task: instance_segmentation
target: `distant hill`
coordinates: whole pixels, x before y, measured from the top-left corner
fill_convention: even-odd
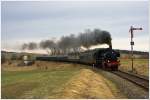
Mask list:
[[[31,56],[43,55],[41,54],[37,54],[31,53],[21,52],[17,53],[19,52],[10,52],[2,50],[1,53],[1,55],[5,55],[9,60],[13,55],[17,55],[19,57],[25,55],[33,55]],[[149,52],[137,51],[133,51],[134,57],[135,58],[143,58],[148,59],[149,57]],[[127,50],[122,50],[116,49],[114,50],[119,51],[121,56],[119,57],[122,58],[131,58],[131,51]]]
[[[137,51],[133,51],[134,54],[141,54],[142,55],[149,54],[149,52]],[[114,49],[117,50],[121,53],[128,53],[128,54],[132,51],[128,50],[124,50]]]
[[[144,58],[148,59],[149,57],[149,52],[137,51],[133,51],[134,58]],[[124,50],[114,49],[120,52],[121,56],[121,58],[131,58],[131,51],[127,50]]]

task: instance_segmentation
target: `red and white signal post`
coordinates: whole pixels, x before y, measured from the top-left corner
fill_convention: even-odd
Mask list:
[[[134,43],[133,38],[133,31],[136,30],[142,30],[142,28],[135,28],[132,26],[131,25],[129,32],[131,32],[131,43],[130,41],[131,48],[131,55],[132,67],[132,73],[133,71],[133,47]]]

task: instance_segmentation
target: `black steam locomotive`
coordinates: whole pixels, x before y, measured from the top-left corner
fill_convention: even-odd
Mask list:
[[[69,55],[63,56],[40,56],[36,57],[36,60],[48,61],[52,61],[67,62],[77,63],[84,64],[92,65],[93,66],[107,70],[118,70],[119,62],[118,57],[120,57],[120,53],[110,48],[100,48],[102,49],[97,49],[84,52],[80,53],[76,54],[78,53],[67,54]]]

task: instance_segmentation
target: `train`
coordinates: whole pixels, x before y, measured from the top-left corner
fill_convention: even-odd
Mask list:
[[[90,50],[84,52],[76,53],[71,53],[67,55],[51,56],[38,56],[37,55],[36,60],[47,61],[51,61],[66,62],[76,63],[90,65],[94,67],[100,68],[106,70],[114,71],[118,70],[118,66],[120,65],[120,61],[117,59],[120,57],[120,53],[117,51],[110,48],[102,48],[98,49]]]

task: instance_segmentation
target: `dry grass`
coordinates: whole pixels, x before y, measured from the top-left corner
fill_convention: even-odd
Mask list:
[[[111,90],[114,88],[114,86],[109,81],[100,75],[95,73],[91,70],[87,69],[82,69],[79,74],[78,74],[75,76],[69,81],[66,84],[61,96],[63,98],[71,99],[76,98],[76,99],[80,98],[95,99],[109,99],[111,98],[112,99],[121,97],[119,98],[125,98],[125,96],[121,95],[122,96],[115,95],[114,91]],[[118,91],[115,86],[115,90],[118,92]],[[113,87],[110,87],[111,86]]]
[[[148,76],[149,76],[149,60],[147,59],[134,59],[134,72],[141,75]],[[119,69],[125,71],[131,71],[131,59],[120,59],[120,61],[121,65],[120,65]]]
[[[18,66],[16,65],[22,61],[7,61],[6,63],[2,64],[2,71],[26,71],[37,70],[37,69],[41,70],[52,69],[56,69],[54,70],[62,68],[67,68],[71,66],[71,64],[66,63],[54,62],[50,62],[40,61],[36,61],[33,65],[29,66]],[[77,65],[78,64],[73,64],[74,66],[72,67],[76,67]]]
[[[6,62],[1,65],[2,66],[1,70],[4,71],[27,71],[34,70],[37,68],[34,66],[19,66],[17,65],[23,61],[16,60],[18,61],[15,60],[13,61],[10,60]]]

